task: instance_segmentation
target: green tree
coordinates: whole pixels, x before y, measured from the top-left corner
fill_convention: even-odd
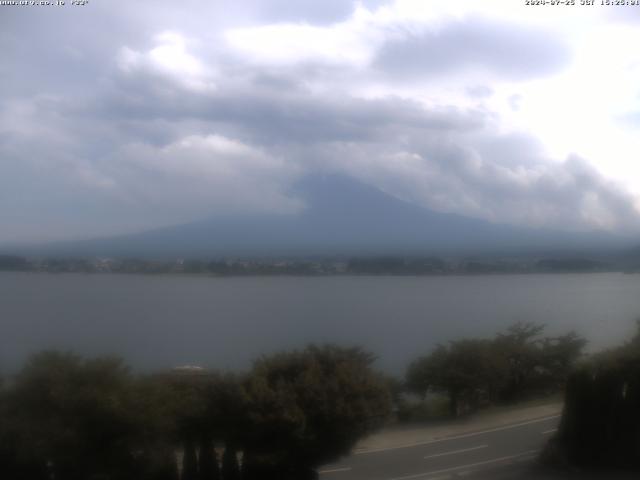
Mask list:
[[[543,362],[541,347],[542,340],[541,335],[546,326],[530,322],[518,322],[508,328],[506,332],[499,334],[495,340],[494,347],[498,353],[505,358],[508,365],[508,374],[501,398],[506,401],[511,402],[522,399],[530,388],[537,369]]]
[[[143,423],[153,430],[146,436],[149,440],[148,451],[184,450],[183,467],[184,475],[191,479],[195,470],[202,480],[219,478],[220,471],[215,454],[214,443],[237,444],[241,434],[246,428],[246,399],[240,377],[233,375],[197,369],[199,370],[178,370],[148,377],[139,382],[140,400],[139,414],[141,418],[148,417]],[[199,449],[199,456],[194,454]]]
[[[180,423],[183,403],[179,392],[174,387],[166,375],[148,375],[136,378],[132,388],[134,399],[132,413],[136,420],[136,443],[140,452],[139,462],[142,473],[141,478],[159,480],[177,480],[178,474],[178,465],[175,453],[182,445],[183,438],[180,434]]]
[[[515,323],[506,332],[497,336],[494,347],[497,354],[503,356],[508,365],[508,374],[501,399],[508,402],[516,401],[528,396],[553,393],[561,391],[570,372],[581,356],[587,341],[574,332],[555,337],[543,336],[544,325],[529,323]]]
[[[543,391],[550,392],[557,392],[564,388],[566,380],[573,369],[576,363],[582,356],[584,348],[587,344],[586,340],[574,332],[556,337],[545,337],[540,344],[540,363],[538,372],[540,379],[540,387]]]
[[[7,400],[7,413],[11,419],[9,430],[15,432],[16,449],[20,455],[31,457],[28,462],[33,468],[41,469],[48,464],[52,474],[61,479],[76,479],[87,478],[93,475],[109,475],[115,478],[123,478],[135,469],[135,460],[132,454],[138,446],[133,444],[135,429],[135,420],[132,416],[131,377],[129,372],[119,359],[105,358],[86,360],[74,355],[54,352],[44,352],[31,358],[17,377]]]
[[[481,403],[490,401],[501,387],[501,383],[504,377],[501,372],[505,369],[500,357],[495,355],[491,342],[487,340],[472,340],[468,339],[450,342],[447,346],[440,345],[428,356],[420,358],[409,366],[407,373],[407,385],[410,390],[424,397],[428,391],[445,392],[449,398],[450,412],[451,416],[457,416],[461,413],[475,410]]]
[[[513,402],[532,395],[556,392],[561,390],[569,373],[582,354],[586,341],[574,332],[556,337],[543,337],[544,326],[532,323],[516,323],[491,340],[467,339],[454,341],[445,346],[440,345],[430,354],[411,363],[406,372],[405,382],[408,390],[424,398],[429,391],[444,392],[449,396],[451,414],[455,416],[464,411],[471,411],[484,403]]]
[[[640,373],[640,322],[638,332],[632,340],[623,346],[594,355],[569,376],[566,388],[565,405],[558,433],[549,443],[544,456],[548,462],[565,464],[566,462],[585,468],[603,468],[629,469],[635,472],[640,471]]]
[[[390,409],[390,395],[384,380],[370,368],[374,358],[369,354],[357,348],[342,348],[334,346],[309,346],[305,350],[278,354],[258,359],[246,383],[249,421],[248,434],[244,440],[245,453],[255,469],[277,472],[280,477],[296,479],[315,478],[315,468],[349,452],[357,440],[377,426],[386,418]]]

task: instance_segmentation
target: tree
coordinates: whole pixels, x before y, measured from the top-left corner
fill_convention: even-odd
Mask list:
[[[205,480],[220,478],[220,471],[213,443],[237,444],[241,432],[245,430],[247,417],[245,396],[240,377],[228,374],[224,375],[214,371],[196,369],[171,371],[147,377],[137,382],[139,402],[137,414],[143,421],[147,435],[146,449],[153,458],[153,451],[182,450],[186,453],[183,458],[183,476]]]
[[[7,413],[11,421],[8,429],[13,432],[17,452],[32,469],[41,470],[48,464],[56,478],[66,479],[87,478],[93,475],[109,475],[120,477],[135,470],[134,446],[135,420],[132,416],[131,377],[129,372],[119,359],[105,358],[85,360],[75,355],[55,352],[44,352],[31,358],[16,378],[15,383],[7,399]]]
[[[483,402],[488,402],[499,388],[502,380],[501,372],[504,368],[499,357],[495,356],[491,342],[486,340],[461,340],[452,342],[446,346],[440,345],[431,354],[416,361],[410,365],[407,374],[407,385],[413,391],[423,396],[430,390],[445,392],[449,398],[451,416],[457,416],[462,412],[474,410]]]
[[[638,332],[631,341],[621,347],[609,350],[593,356],[569,376],[565,397],[565,406],[557,435],[550,442],[545,451],[545,458],[548,462],[556,464],[569,464],[589,468],[622,468],[640,472],[640,387],[640,322]]]
[[[237,455],[237,451],[235,447],[232,443],[228,443],[225,447],[223,455],[222,472],[222,476],[223,480],[240,480],[240,468],[238,462]]]
[[[429,390],[433,385],[436,373],[433,369],[437,368],[438,362],[437,356],[433,354],[421,357],[411,362],[407,369],[405,376],[405,386],[409,392],[416,394],[424,401]],[[443,354],[440,351],[440,356]]]
[[[198,461],[199,465],[200,480],[220,480],[220,471],[216,452],[210,435],[205,434],[201,440],[200,444]]]
[[[6,270],[7,271],[25,271],[30,269],[31,267],[30,263],[26,259],[22,257],[6,255],[0,255],[0,271]]]
[[[196,451],[195,446],[192,440],[188,438],[185,440],[184,445],[183,466],[182,471],[182,480],[198,480],[198,463]]]
[[[370,369],[374,357],[358,348],[342,348],[335,346],[309,346],[305,350],[278,354],[258,360],[246,382],[249,422],[248,434],[244,440],[244,450],[254,470],[278,472],[279,477],[296,479],[315,478],[315,468],[349,452],[357,440],[377,426],[386,418],[390,409],[390,396],[384,380]]]
[[[513,402],[534,394],[547,394],[561,390],[570,371],[582,354],[586,341],[574,332],[556,337],[541,337],[545,326],[531,323],[516,323],[491,340],[475,339],[466,339],[450,342],[447,346],[440,345],[430,354],[411,363],[406,372],[406,387],[423,398],[430,391],[444,392],[449,396],[451,414],[455,416],[462,412],[475,410],[482,403]]]
[[[564,387],[564,383],[572,368],[580,357],[586,344],[586,340],[574,332],[555,337],[541,336],[546,326],[533,323],[516,323],[507,329],[506,333],[497,335],[494,347],[499,355],[503,356],[508,364],[508,375],[504,390],[500,396],[503,401],[512,402],[534,394],[546,394],[559,391]]]
[[[174,374],[161,373],[137,377],[132,386],[134,400],[131,414],[136,420],[136,443],[139,454],[138,458],[141,471],[140,478],[145,478],[163,480],[167,479],[176,480],[178,476],[178,460],[175,452],[185,448],[185,441],[196,439],[195,428],[190,429],[198,419],[195,415],[203,413],[198,409],[199,403],[192,392],[184,385],[185,381]]]
[[[508,365],[508,372],[504,389],[502,393],[502,400],[510,402],[523,398],[539,365],[542,361],[540,347],[542,340],[540,336],[546,326],[529,322],[518,322],[507,329],[506,333],[499,334],[495,340],[494,348],[505,358]]]
[[[583,350],[587,343],[585,339],[581,337],[575,332],[570,333],[556,337],[547,337],[543,339],[540,345],[540,368],[538,371],[542,389],[551,392],[558,391],[564,388],[566,380],[574,367],[575,363],[582,355]]]

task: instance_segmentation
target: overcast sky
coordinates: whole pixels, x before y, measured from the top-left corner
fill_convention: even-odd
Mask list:
[[[304,200],[291,193],[296,182],[307,175],[330,172],[348,175],[397,197],[431,209],[507,223],[569,229],[637,230],[640,224],[640,6],[526,6],[524,0],[369,0],[355,3],[345,0],[142,1],[90,0],[86,6],[74,6],[67,0],[65,6],[0,6],[0,243],[86,237],[141,230],[223,214],[249,212],[292,213],[305,209]]]

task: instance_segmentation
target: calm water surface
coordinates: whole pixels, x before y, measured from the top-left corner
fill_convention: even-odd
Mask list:
[[[379,356],[378,366],[392,373],[401,373],[411,359],[430,350],[435,344],[459,337],[491,335],[517,320],[545,322],[552,334],[574,329],[588,338],[592,350],[624,341],[633,332],[634,322],[640,315],[640,275],[606,274],[508,275],[425,277],[277,277],[224,278],[168,276],[0,273],[0,371],[14,371],[29,354],[45,348],[71,349],[88,355],[107,353],[121,355],[136,368],[145,370],[188,364],[237,369],[246,368],[257,355],[312,342],[332,342],[362,345]]]

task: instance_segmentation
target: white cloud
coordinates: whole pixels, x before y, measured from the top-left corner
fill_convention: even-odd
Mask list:
[[[490,141],[510,143],[511,139],[498,137],[486,131],[474,139],[456,133],[447,135],[447,140],[438,140],[438,132],[424,132],[422,138],[415,138],[405,145],[406,150],[397,150],[397,145],[362,145],[346,144],[334,145],[316,154],[324,160],[324,169],[346,173],[406,201],[443,212],[475,217],[499,223],[580,231],[596,229],[615,231],[637,232],[640,227],[640,220],[632,197],[617,183],[604,178],[582,158],[570,157],[561,162],[555,162],[537,153],[524,163],[516,158],[508,163],[492,157],[490,150],[483,149],[481,143]],[[531,146],[527,138],[516,138],[508,149],[527,148]]]
[[[212,214],[224,214],[248,212],[292,213],[301,208],[302,204],[284,193],[299,171],[296,165],[288,163],[265,152],[230,138],[215,134],[205,135],[190,135],[165,146],[158,147],[142,143],[127,145],[101,164],[100,168],[111,176],[122,191],[133,201],[164,209],[175,222],[185,218],[193,219]]]
[[[140,71],[166,77],[187,88],[202,91],[211,90],[215,88],[213,69],[204,63],[188,50],[188,40],[178,32],[166,31],[155,36],[154,40],[155,46],[146,52],[137,51],[125,46],[121,48],[117,59],[119,68],[127,74],[133,74]]]
[[[258,63],[284,65],[310,61],[361,67],[366,66],[371,60],[376,48],[384,39],[382,32],[377,31],[373,22],[373,16],[367,9],[358,8],[349,20],[328,26],[320,27],[302,23],[286,23],[244,28],[231,29],[225,32],[225,38],[229,46],[245,59]]]
[[[286,7],[282,0],[259,0],[261,15],[249,14],[253,3],[231,8],[215,2],[192,9],[161,1],[150,7],[121,2],[119,7],[98,7],[101,14],[81,22],[64,14],[55,25],[47,15],[14,8],[0,38],[11,47],[0,62],[0,70],[10,86],[0,93],[0,213],[45,222],[55,231],[56,219],[72,231],[144,227],[179,222],[217,213],[244,211],[292,212],[301,206],[285,192],[298,177],[323,169],[345,172],[425,207],[507,222],[577,228],[593,227],[618,228],[637,222],[633,209],[640,199],[626,194],[626,188],[640,195],[640,134],[640,77],[639,30],[629,23],[612,23],[603,8],[534,8],[509,0],[426,2],[419,0],[372,1],[347,13],[343,4]],[[35,230],[23,221],[14,224],[28,236]]]

